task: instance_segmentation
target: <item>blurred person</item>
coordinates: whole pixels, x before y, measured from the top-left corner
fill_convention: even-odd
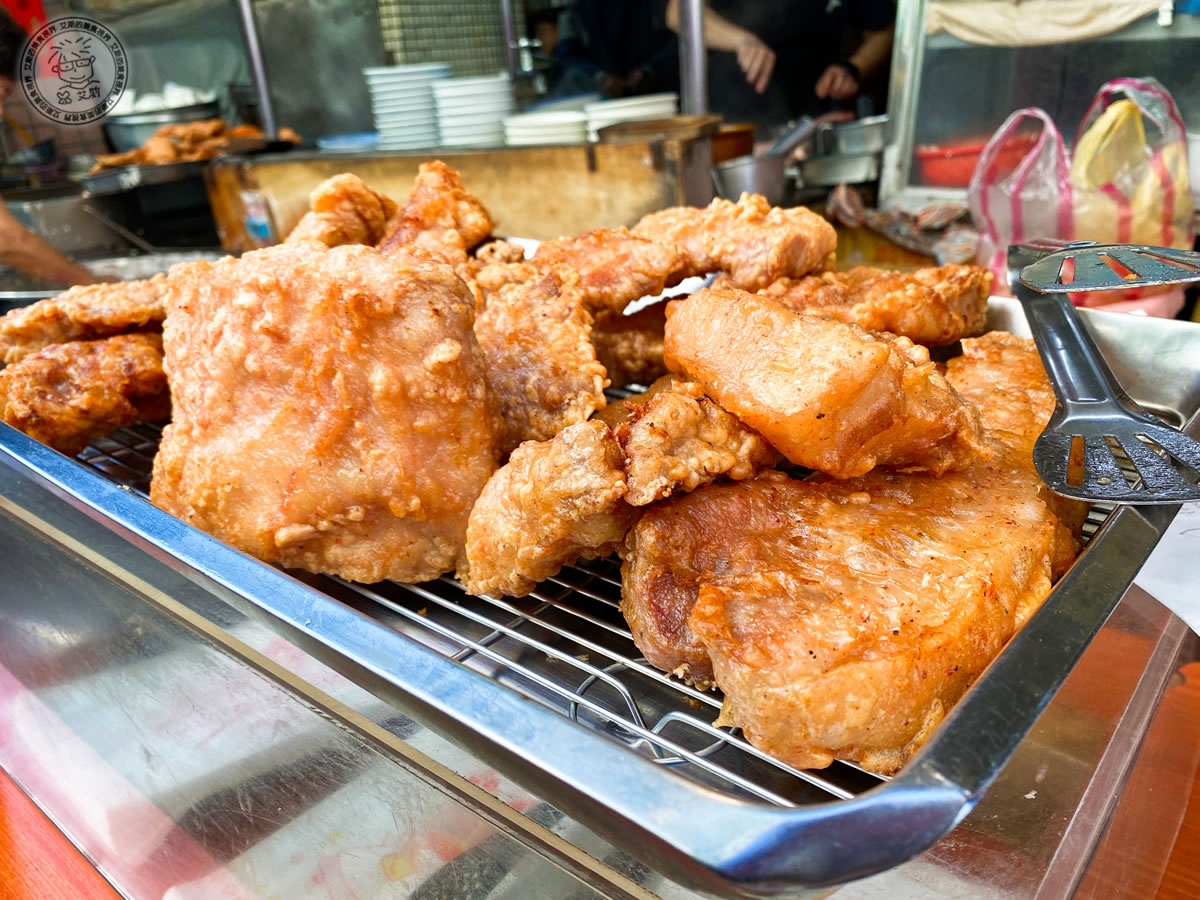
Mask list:
[[[25,229],[0,201],[0,264],[7,265],[34,277],[56,284],[69,285],[92,283],[101,279],[85,268],[73,262],[43,239]],[[0,9],[0,112],[16,90],[19,59],[26,36],[6,12]]]
[[[597,91],[609,98],[679,91],[679,62],[677,37],[667,26],[666,13],[667,0],[572,0],[560,18],[555,55],[560,74],[554,93],[560,96]]]
[[[894,31],[895,7],[892,0],[705,0],[703,37],[708,53],[709,108],[731,120],[752,122],[762,128],[777,127],[802,115],[818,116],[839,109],[850,109],[867,79],[883,71],[890,56]],[[678,0],[668,0],[667,27],[679,30]],[[851,53],[844,53],[847,31],[854,30],[860,35]]]

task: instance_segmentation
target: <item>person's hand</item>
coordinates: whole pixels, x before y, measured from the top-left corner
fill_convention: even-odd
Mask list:
[[[751,34],[747,34],[737,47],[736,54],[739,66],[745,74],[747,82],[752,85],[757,93],[761,94],[766,90],[773,72],[777,56],[766,44]]]
[[[847,68],[839,64],[833,64],[826,68],[816,84],[815,93],[817,97],[840,100],[853,98],[859,91],[859,81]]]

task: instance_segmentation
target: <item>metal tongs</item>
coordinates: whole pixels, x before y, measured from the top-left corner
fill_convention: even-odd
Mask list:
[[[1009,282],[1023,309],[1058,400],[1054,414],[1034,447],[1033,458],[1038,473],[1054,493],[1081,500],[1133,504],[1164,504],[1200,500],[1200,444],[1143,409],[1122,389],[1067,296],[1069,292],[1111,290],[1200,282],[1200,254],[1138,245],[1102,245],[1091,242],[1040,241],[1008,248]],[[1122,461],[1133,467],[1129,476],[1122,470]]]

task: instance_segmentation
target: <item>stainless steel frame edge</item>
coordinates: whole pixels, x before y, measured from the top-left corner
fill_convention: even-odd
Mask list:
[[[210,580],[270,614],[292,631],[350,658],[350,668],[396,687],[398,700],[434,729],[469,744],[484,760],[535,790],[619,847],[683,883],[724,895],[765,896],[800,887],[828,886],[873,874],[904,862],[931,846],[970,811],[1103,623],[1170,522],[1176,509],[1121,510],[1092,538],[1111,550],[1111,565],[1074,567],[1034,618],[1062,626],[1063,652],[1020,674],[1020,690],[1016,695],[1005,680],[1021,662],[1016,654],[1002,654],[972,689],[989,701],[959,705],[915,760],[896,778],[853,799],[791,809],[740,802],[657,767],[642,757],[463,667],[341,603],[177,520],[122,486],[6,426],[0,425],[0,461],[30,474],[68,502],[181,571]],[[1013,641],[1046,639],[1027,626]]]

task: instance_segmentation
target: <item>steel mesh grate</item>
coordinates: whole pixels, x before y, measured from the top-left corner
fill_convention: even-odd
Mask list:
[[[753,749],[736,731],[713,727],[721,706],[721,694],[697,690],[656,669],[641,658],[619,609],[620,571],[618,562],[607,558],[568,567],[524,598],[472,597],[450,576],[416,586],[392,583],[364,586],[324,576],[293,572],[299,579],[411,638],[513,690],[631,748],[635,752],[731,796],[788,806],[853,797],[884,780],[843,761],[819,772],[795,770]],[[122,429],[92,443],[78,458],[108,478],[144,495],[148,494],[153,458],[162,432],[159,426],[140,425]],[[1083,532],[1090,539],[1112,510],[1094,506]]]

